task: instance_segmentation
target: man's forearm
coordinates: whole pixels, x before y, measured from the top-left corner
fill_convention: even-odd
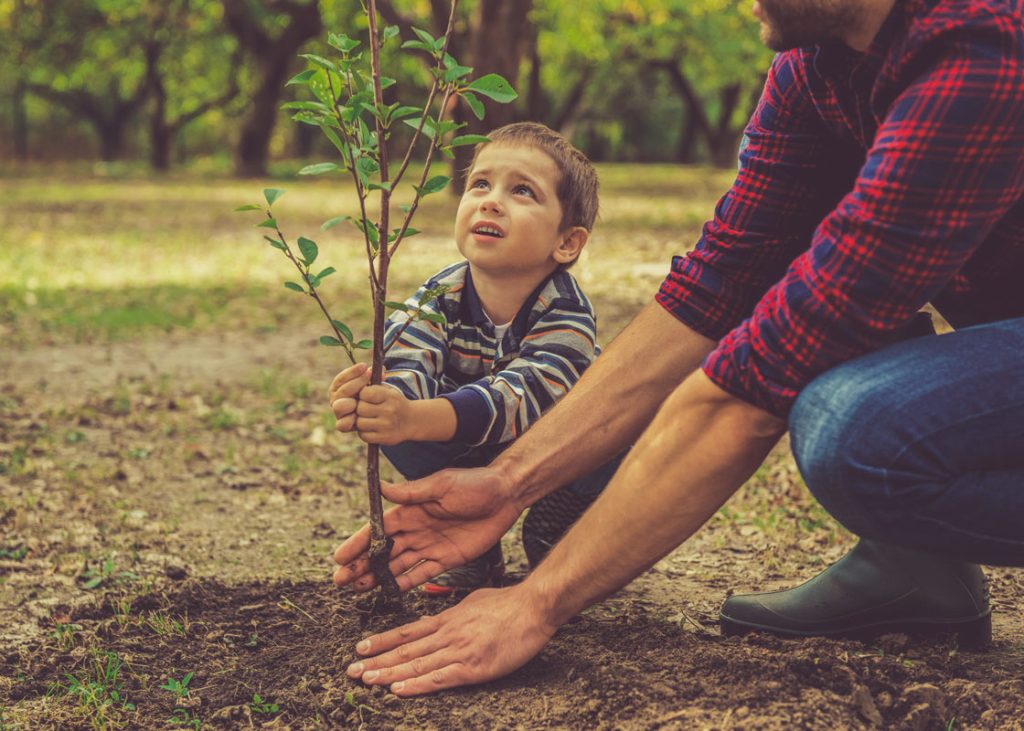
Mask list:
[[[555,489],[593,470],[633,443],[652,419],[663,401],[702,361],[715,344],[681,323],[656,303],[651,303],[620,333],[558,405],[542,418],[495,461],[494,466],[507,474],[514,493],[511,497],[521,511]]]
[[[758,467],[786,428],[784,422],[721,391],[698,371],[673,393],[600,498],[595,503],[522,586],[552,625],[559,626],[582,609],[625,585],[693,534]]]

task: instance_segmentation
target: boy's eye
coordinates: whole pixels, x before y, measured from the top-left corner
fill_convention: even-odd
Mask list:
[[[520,184],[513,189],[514,194],[524,194],[531,197],[535,197],[534,191],[528,186],[524,184]]]
[[[489,187],[488,182],[484,179],[478,179],[473,181],[470,187],[473,189],[485,189]]]

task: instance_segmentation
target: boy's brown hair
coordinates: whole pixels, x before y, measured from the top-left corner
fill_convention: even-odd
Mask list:
[[[474,152],[473,165],[483,146],[493,143],[534,147],[544,152],[554,161],[560,172],[556,193],[562,208],[561,231],[578,226],[592,231],[598,212],[598,177],[595,169],[587,157],[559,133],[542,124],[531,122],[520,122],[503,126],[488,133],[490,142],[477,144]]]

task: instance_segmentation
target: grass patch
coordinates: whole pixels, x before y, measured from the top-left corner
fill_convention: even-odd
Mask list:
[[[279,327],[285,322],[318,322],[315,309],[283,289],[282,282],[294,273],[262,239],[253,218],[231,213],[237,205],[257,201],[264,182],[177,174],[159,180],[142,178],[130,171],[101,170],[80,177],[29,175],[18,180],[0,179],[0,194],[6,203],[0,211],[0,340],[23,348],[42,342],[99,342],[155,337],[174,331],[259,330]],[[667,270],[669,256],[693,246],[702,224],[734,176],[733,171],[675,166],[601,165],[602,211],[592,245],[575,273],[599,297],[605,292],[619,300],[623,289],[646,293]],[[368,321],[364,250],[356,232],[340,226],[321,234],[319,223],[338,214],[355,214],[358,204],[347,186],[325,180],[292,179],[278,184],[289,192],[275,207],[286,237],[292,242],[301,234],[319,241],[323,263],[339,270],[323,290],[336,315],[347,321]],[[400,300],[440,267],[458,258],[451,236],[457,200],[449,196],[433,196],[422,204],[416,224],[424,233],[403,246],[393,273],[392,290]],[[623,254],[631,265],[621,267]]]

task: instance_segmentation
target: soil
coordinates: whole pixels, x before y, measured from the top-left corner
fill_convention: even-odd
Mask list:
[[[807,578],[847,551],[853,539],[812,507],[784,444],[759,474],[701,533],[622,591],[562,628],[540,656],[502,681],[413,700],[400,700],[381,688],[368,689],[343,675],[358,638],[397,619],[370,618],[363,599],[335,589],[329,582],[331,549],[365,519],[359,446],[330,433],[320,395],[333,371],[329,353],[292,334],[265,333],[255,340],[244,335],[0,352],[0,677],[0,729],[332,728],[919,729],[1024,729],[1024,572],[990,568],[996,642],[986,652],[963,653],[947,637],[924,641],[893,634],[870,641],[720,637],[716,623],[719,604],[730,592],[781,588]],[[448,604],[413,593],[405,601],[410,616],[438,612]],[[522,575],[526,564],[515,533],[505,543],[512,576]],[[187,687],[179,695],[165,687],[191,673]]]

